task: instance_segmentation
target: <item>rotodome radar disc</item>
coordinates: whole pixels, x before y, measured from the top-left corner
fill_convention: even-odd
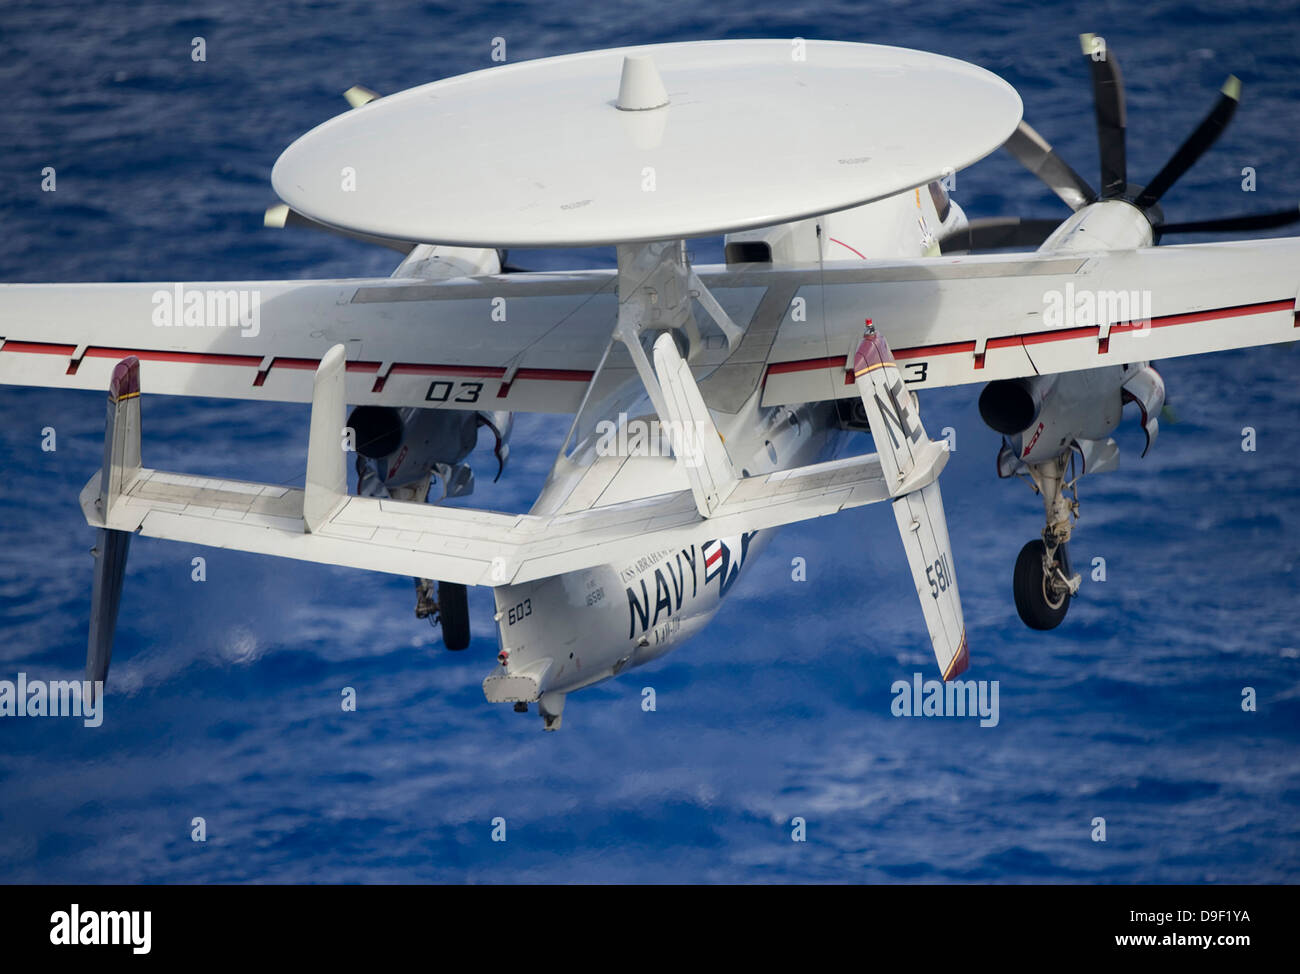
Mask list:
[[[982,68],[940,55],[879,45],[785,39],[665,44],[591,52],[498,66],[421,86],[364,105],[320,125],[291,144],[275,164],[271,180],[278,195],[300,213],[338,228],[413,241],[485,247],[581,246],[708,235],[769,225],[843,209],[910,189],[971,164],[1002,144],[1021,120],[1022,102],[1012,86]]]

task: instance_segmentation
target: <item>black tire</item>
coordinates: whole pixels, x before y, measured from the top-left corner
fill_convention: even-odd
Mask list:
[[[1023,622],[1032,629],[1044,631],[1056,628],[1065,619],[1071,597],[1067,594],[1060,597],[1059,605],[1051,603],[1053,596],[1047,587],[1043,569],[1043,560],[1045,553],[1045,543],[1040,539],[1028,542],[1021,550],[1016,561],[1013,577],[1013,594],[1018,613]]]
[[[444,644],[447,650],[458,651],[466,649],[470,642],[470,628],[466,586],[458,583],[437,582],[437,590],[438,612]]]

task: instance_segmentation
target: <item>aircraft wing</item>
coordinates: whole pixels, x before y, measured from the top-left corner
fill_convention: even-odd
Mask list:
[[[315,369],[326,351],[337,343],[347,348],[346,393],[350,403],[563,413],[575,411],[598,364],[617,314],[617,285],[612,271],[578,274],[501,275],[438,283],[388,278],[303,281],[95,284],[0,284],[0,384],[104,389],[117,362],[131,354],[141,361],[146,387],[160,394],[310,403]],[[612,383],[632,373],[607,367]]]
[[[576,410],[601,359],[618,315],[618,279],[612,270],[569,273],[514,274],[439,282],[391,279],[185,284],[0,284],[0,383],[75,388],[105,388],[115,362],[132,353],[140,359],[148,389],[166,394],[309,402],[314,367],[335,343],[347,348],[346,395],[348,403],[568,413]],[[733,353],[720,341],[707,343],[691,360],[709,407],[732,413],[761,385],[767,406],[856,396],[851,365],[866,317],[886,336],[910,388],[926,388],[1096,367],[1294,340],[1300,276],[1300,238],[1067,255],[972,255],[775,269],[758,264],[699,269],[699,278],[745,335]],[[613,387],[635,374],[618,346],[600,376]]]
[[[889,341],[909,389],[929,388],[1078,370],[1296,340],[1300,286],[1300,237],[1226,243],[1170,246],[1094,254],[1018,254],[918,259],[903,265],[825,268],[824,283],[797,284],[791,297],[805,297],[802,323],[785,316],[765,363],[763,404],[772,405],[856,396],[851,364],[867,317]]]

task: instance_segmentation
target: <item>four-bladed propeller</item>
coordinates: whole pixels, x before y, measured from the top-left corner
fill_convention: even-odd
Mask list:
[[[1123,84],[1118,63],[1101,39],[1087,33],[1080,37],[1082,50],[1090,65],[1099,147],[1102,191],[1099,195],[1028,123],[1022,122],[1003,147],[1075,211],[1098,200],[1125,200],[1141,210],[1150,221],[1156,238],[1170,233],[1244,231],[1272,229],[1300,222],[1300,206],[1268,213],[1166,224],[1158,203],[1171,186],[1214,144],[1233,116],[1240,99],[1241,81],[1229,75],[1214,106],[1146,187],[1128,183],[1126,149],[1126,114]],[[1008,218],[971,220],[968,228],[941,241],[943,253],[1040,245],[1059,225],[1059,220]]]

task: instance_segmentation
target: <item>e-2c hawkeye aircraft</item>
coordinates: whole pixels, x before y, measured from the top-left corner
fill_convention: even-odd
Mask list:
[[[1095,191],[1025,122],[1015,89],[985,70],[945,56],[881,46],[796,39],[679,43],[592,52],[492,67],[385,97],[354,87],[350,110],[298,138],[275,163],[269,224],[313,226],[404,252],[391,279],[0,286],[0,383],[109,390],[104,464],[80,495],[85,519],[98,530],[86,679],[106,677],[130,537],[134,534],[410,576],[416,580],[417,614],[438,617],[449,650],[470,642],[465,585],[492,586],[501,650],[483,685],[487,699],[537,711],[556,730],[569,693],[655,659],[700,632],[776,527],[876,502],[891,503],[942,677],[953,678],[969,666],[968,641],[938,479],[949,450],[925,431],[917,390],[980,383],[980,415],[1003,436],[998,475],[1025,477],[1044,501],[1045,529],[1015,560],[1013,595],[1022,620],[1038,630],[1058,626],[1080,584],[1067,556],[1079,477],[1117,466],[1113,432],[1131,401],[1152,444],[1166,393],[1154,359],[1296,340],[1300,238],[1155,248],[1165,233],[1281,227],[1296,211],[1179,225],[1163,222],[1159,198],[1213,142],[1236,108],[1240,85],[1230,77],[1212,111],[1147,186],[1127,181],[1123,90],[1114,55],[1084,34],[1101,146],[1101,186]],[[303,489],[162,472],[142,466],[140,392],[312,403]],[[541,492],[527,515],[428,504],[473,490],[466,459],[484,425],[495,435],[498,476],[507,461],[513,413],[568,414],[572,425]],[[1065,221],[969,220],[945,190],[944,178],[1004,145],[1074,211]],[[526,274],[502,263],[507,248],[617,247],[617,269]],[[685,240],[722,234],[726,265],[693,267]],[[850,432],[871,432],[876,452],[836,458]],[[1035,253],[978,254],[974,251],[1036,245]]]

